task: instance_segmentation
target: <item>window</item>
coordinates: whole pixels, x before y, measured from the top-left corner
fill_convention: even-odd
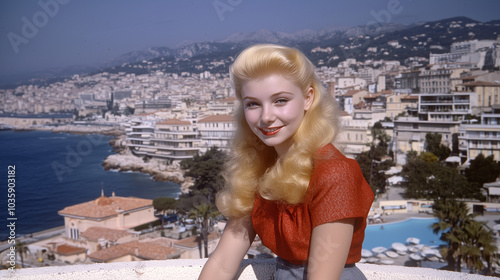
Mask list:
[[[80,239],[79,238],[79,232],[78,228],[71,228],[70,231],[70,238],[76,240]]]

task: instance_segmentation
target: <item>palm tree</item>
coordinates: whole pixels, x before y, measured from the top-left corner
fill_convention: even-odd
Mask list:
[[[18,252],[21,259],[21,267],[24,268],[24,254],[26,254],[29,250],[29,249],[26,245],[26,244],[22,242],[18,242],[16,247],[16,251]]]
[[[468,209],[466,203],[448,199],[435,201],[433,208],[434,214],[440,221],[431,226],[435,233],[442,232],[441,236],[441,240],[448,242],[448,248],[446,254],[446,258],[451,269],[461,271],[461,261],[465,261],[471,272],[483,271],[484,267],[483,260],[488,264],[488,272],[492,273],[492,259],[497,250],[491,230],[487,227],[485,223],[476,221],[473,214],[468,214]]]
[[[448,242],[448,249],[446,254],[446,258],[448,262],[449,268],[457,271],[461,271],[461,263],[462,257],[460,251],[460,242],[456,242],[455,239],[451,238],[453,235],[454,237],[461,236],[457,232],[462,226],[462,224],[472,219],[472,215],[468,214],[468,210],[467,205],[463,202],[450,199],[442,199],[440,200],[435,200],[433,206],[433,212],[435,217],[439,219],[439,221],[431,225],[433,232],[437,234],[441,231],[441,235],[440,239]]]
[[[201,234],[204,245],[204,252],[205,250],[204,256],[208,258],[208,243],[209,227],[209,223],[210,219],[220,215],[220,212],[216,210],[212,204],[206,203],[201,203],[193,208],[189,213],[189,217],[194,218],[202,218],[202,230]]]
[[[490,229],[483,222],[479,222],[474,220],[470,220],[454,233],[449,235],[451,241],[459,245],[459,249],[461,257],[466,263],[472,273],[484,270],[484,260],[488,265],[488,273],[492,272],[491,264],[493,254],[496,252],[497,248]]]

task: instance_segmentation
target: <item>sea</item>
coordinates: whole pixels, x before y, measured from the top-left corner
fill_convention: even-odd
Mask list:
[[[102,191],[107,196],[111,196],[113,192],[117,196],[153,199],[157,197],[172,197],[177,198],[181,192],[181,188],[179,184],[171,182],[155,182],[150,175],[136,172],[129,172],[107,171],[101,165],[105,158],[114,153],[109,141],[114,137],[98,134],[79,135],[63,133],[53,133],[49,131],[8,131],[0,131],[0,218],[4,225],[0,224],[0,240],[7,239],[12,229],[9,225],[15,224],[14,230],[17,237],[64,225],[64,218],[57,212],[68,206],[93,200],[101,196]]]

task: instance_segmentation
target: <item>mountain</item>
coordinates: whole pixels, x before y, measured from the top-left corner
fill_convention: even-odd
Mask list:
[[[171,61],[172,67],[162,69],[166,71],[175,70],[181,72],[198,72],[209,71],[219,73],[227,73],[231,59],[247,46],[258,43],[276,43],[296,47],[303,51],[316,65],[335,66],[347,58],[354,58],[359,61],[371,60],[397,60],[403,63],[407,57],[423,57],[428,58],[430,53],[440,53],[449,52],[451,43],[476,39],[482,40],[487,39],[494,40],[500,32],[500,20],[483,23],[466,17],[454,17],[437,21],[416,23],[410,25],[396,24],[375,24],[371,26],[341,27],[333,26],[320,30],[305,30],[293,33],[278,32],[267,30],[259,30],[252,32],[240,32],[216,42],[191,43],[175,49],[167,57],[163,57],[163,61]],[[227,61],[226,66],[215,69],[210,64],[216,61]],[[178,59],[190,59],[192,63],[184,61],[180,63]],[[137,64],[138,60],[129,60],[129,64]],[[158,61],[159,56],[150,61]],[[119,71],[127,71],[122,66]]]
[[[93,69],[81,69],[80,73],[76,68],[70,69],[60,69],[56,71],[44,71],[43,75],[32,75],[33,78],[47,82],[47,78],[58,78],[66,74],[126,71],[139,74],[160,70],[171,72],[198,72],[209,71],[216,73],[227,73],[229,65],[237,54],[247,46],[258,43],[275,43],[295,47],[303,51],[316,65],[335,66],[347,58],[354,58],[359,61],[384,59],[404,62],[407,57],[423,57],[428,58],[430,53],[440,53],[449,52],[451,43],[475,39],[484,40],[495,40],[500,32],[500,20],[494,20],[484,23],[465,17],[454,17],[437,21],[416,23],[410,25],[396,24],[375,24],[364,26],[346,27],[332,26],[319,30],[304,30],[293,33],[288,33],[265,30],[259,30],[251,32],[239,32],[219,41],[214,41],[186,43],[175,48],[159,47],[153,47],[124,54]],[[157,64],[152,68],[150,64]]]

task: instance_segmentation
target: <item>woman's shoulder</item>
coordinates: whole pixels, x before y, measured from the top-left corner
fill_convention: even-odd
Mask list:
[[[313,174],[319,172],[324,172],[325,169],[331,171],[335,171],[335,169],[359,169],[359,165],[357,161],[353,159],[348,158],[344,155],[332,144],[329,144],[319,149],[315,156],[314,163],[314,167]]]

